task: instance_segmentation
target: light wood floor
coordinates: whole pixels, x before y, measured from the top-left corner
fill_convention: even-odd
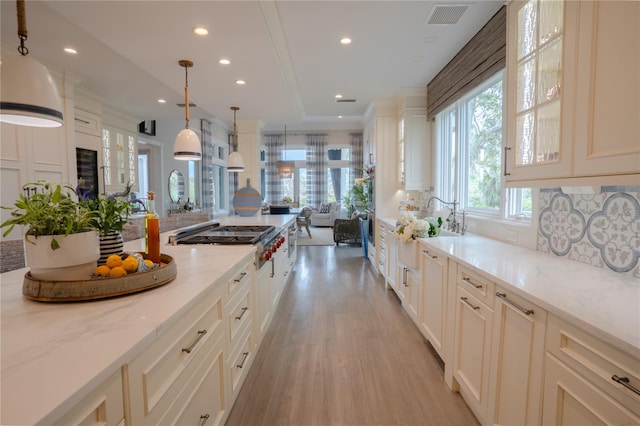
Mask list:
[[[285,292],[253,365],[227,421],[228,425],[478,425],[477,421],[458,393],[452,393],[443,381],[442,367],[426,341],[403,310],[392,290],[385,290],[382,278],[375,275],[369,262],[363,257],[361,247],[298,247],[298,259],[294,275]]]

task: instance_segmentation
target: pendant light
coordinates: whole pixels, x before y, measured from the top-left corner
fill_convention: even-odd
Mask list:
[[[0,121],[17,125],[33,127],[59,127],[63,125],[63,105],[54,80],[45,66],[27,56],[29,51],[25,45],[28,35],[26,20],[25,0],[17,0],[18,36],[20,40],[20,45],[17,49],[20,54],[3,58],[0,63],[1,77]]]
[[[185,68],[185,115],[186,123],[185,128],[178,133],[174,145],[174,159],[179,160],[190,160],[197,161],[201,159],[201,146],[200,141],[196,133],[189,128],[189,122],[190,118],[189,113],[189,105],[188,68],[193,67],[193,62],[188,60],[179,60],[179,65]]]
[[[242,172],[245,170],[243,158],[241,154],[237,150],[237,134],[236,113],[239,109],[239,107],[233,107],[229,108],[234,111],[233,134],[233,151],[229,154],[227,168],[229,172]]]
[[[277,168],[279,177],[283,179],[291,178],[293,176],[293,172],[296,164],[292,161],[286,161],[286,126],[285,124],[284,133],[284,161],[277,161]]]

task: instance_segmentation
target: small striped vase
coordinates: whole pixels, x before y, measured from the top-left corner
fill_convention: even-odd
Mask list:
[[[121,254],[123,251],[123,238],[121,233],[116,231],[108,232],[107,235],[99,237],[100,241],[100,257],[98,261],[98,265],[104,265],[108,257],[112,254]]]

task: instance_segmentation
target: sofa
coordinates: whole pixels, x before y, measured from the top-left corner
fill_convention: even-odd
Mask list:
[[[331,203],[323,203],[318,210],[313,210],[310,219],[310,226],[318,226],[333,227],[335,220],[340,215],[341,204],[337,202],[333,202]]]

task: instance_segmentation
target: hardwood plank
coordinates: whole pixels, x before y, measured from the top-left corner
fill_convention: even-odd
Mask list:
[[[376,275],[367,259],[362,257],[362,249],[353,247],[307,246],[298,248],[298,260],[292,280],[287,287],[250,372],[227,421],[228,425],[478,425],[477,421],[458,393],[450,392],[443,380],[443,371],[439,360],[403,309],[392,290],[386,290],[382,278]]]

